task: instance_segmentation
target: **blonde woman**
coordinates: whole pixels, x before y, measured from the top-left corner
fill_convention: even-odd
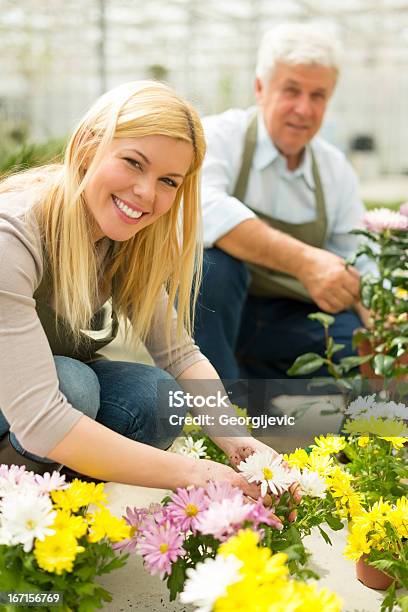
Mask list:
[[[191,485],[204,485],[209,479],[228,481],[243,488],[248,495],[257,496],[258,491],[231,468],[206,460],[199,461],[165,451],[175,435],[161,426],[157,408],[160,381],[175,391],[186,381],[218,378],[214,369],[191,340],[190,299],[200,273],[198,177],[205,150],[202,126],[195,110],[165,85],[147,81],[126,83],[102,96],[83,118],[68,144],[64,164],[47,166],[11,176],[0,184],[0,406],[1,462],[11,457],[13,463],[24,463],[39,471],[48,469],[52,461],[91,477],[144,486],[170,488]],[[120,319],[128,322],[130,334],[144,340],[158,367],[99,359],[96,352],[114,338]],[[266,448],[259,441],[234,435],[215,440],[236,463],[257,448]],[[104,338],[98,340],[80,330],[91,330],[94,314],[111,297],[113,317]],[[178,223],[182,198],[182,228]],[[173,309],[177,294],[177,312]]]

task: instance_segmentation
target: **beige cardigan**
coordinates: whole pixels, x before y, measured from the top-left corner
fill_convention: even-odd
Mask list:
[[[73,407],[60,391],[53,357],[45,332],[37,315],[33,295],[40,283],[43,274],[42,247],[39,228],[25,222],[25,214],[32,204],[29,193],[1,194],[0,199],[0,408],[22,446],[31,452],[44,456],[60,442],[81,417],[82,413]],[[162,298],[157,305],[151,331],[145,344],[156,365],[176,377],[191,365],[205,358],[186,333],[181,343],[173,343],[171,356],[167,350],[164,331],[164,320],[167,296],[164,291]],[[98,254],[102,265],[110,243],[106,237],[98,243]],[[175,313],[173,323],[173,338],[176,324]]]

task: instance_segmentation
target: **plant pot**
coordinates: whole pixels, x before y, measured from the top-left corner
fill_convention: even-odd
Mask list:
[[[365,560],[369,556],[365,554],[356,562],[356,575],[358,580],[367,587],[378,590],[385,590],[396,580],[388,575],[365,562]]]
[[[376,374],[373,369],[370,362],[360,364],[359,368],[363,378],[369,380],[371,386],[374,391],[380,391],[383,387],[384,377]],[[374,353],[374,349],[372,343],[367,338],[362,338],[357,346],[357,351],[359,356],[366,356]],[[405,376],[395,377],[389,387],[392,392],[396,391],[397,382],[408,382],[408,375],[403,375]],[[408,365],[408,351],[397,360],[398,365]]]

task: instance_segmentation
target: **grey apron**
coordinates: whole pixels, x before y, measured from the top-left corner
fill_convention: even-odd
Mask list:
[[[312,170],[315,186],[316,219],[310,222],[298,224],[284,222],[254,210],[256,215],[272,227],[314,247],[323,248],[325,243],[327,228],[327,221],[324,195],[315,158],[311,149]],[[312,301],[304,286],[295,278],[287,274],[269,269],[263,266],[254,264],[248,264],[252,278],[249,293],[256,296],[265,297],[280,297],[300,300],[308,302]],[[248,179],[257,138],[257,114],[255,113],[250,119],[246,132],[242,164],[233,195],[243,203],[245,199]]]

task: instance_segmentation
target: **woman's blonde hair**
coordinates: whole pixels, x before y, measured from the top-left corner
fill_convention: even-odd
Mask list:
[[[52,277],[56,312],[63,313],[79,342],[81,329],[88,329],[100,293],[100,283],[95,246],[92,239],[92,221],[85,201],[84,190],[110,144],[114,138],[140,138],[152,135],[163,135],[191,143],[193,152],[192,163],[177,193],[175,202],[167,213],[125,242],[117,243],[114,256],[108,263],[104,275],[105,289],[111,288],[113,306],[118,315],[126,321],[128,316],[135,336],[144,341],[151,327],[155,306],[164,287],[169,295],[166,322],[166,335],[169,341],[172,311],[177,296],[177,338],[181,338],[183,327],[191,334],[194,308],[201,276],[202,251],[201,240],[201,215],[199,199],[199,172],[205,153],[205,142],[201,122],[195,109],[167,86],[154,81],[137,81],[123,84],[103,95],[88,111],[75,130],[67,147],[63,166],[48,166],[17,175],[6,181],[1,191],[24,187],[41,184],[39,202],[34,208],[42,232],[50,273]]]

